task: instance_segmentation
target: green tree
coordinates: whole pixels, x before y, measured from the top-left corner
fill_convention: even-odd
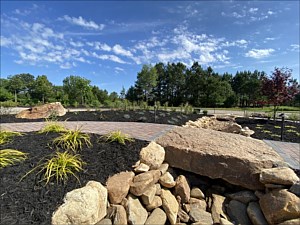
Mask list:
[[[28,73],[26,74],[19,74],[11,76],[8,77],[9,83],[8,88],[9,86],[9,91],[11,91],[15,96],[15,102],[17,102],[17,95],[21,92],[23,92],[24,96],[30,91],[34,83],[34,76]]]
[[[104,104],[105,101],[108,100],[109,96],[108,98],[108,94],[107,90],[98,89],[100,88],[96,86],[93,86],[92,88],[92,92],[96,97],[100,103]]]
[[[157,84],[157,73],[156,68],[151,66],[152,65],[143,65],[142,71],[138,73],[137,78],[136,84],[136,88],[142,92],[142,96],[139,96],[148,103],[149,99],[153,98],[155,96],[152,96],[154,88]]]
[[[46,75],[42,75],[37,77],[33,85],[32,92],[31,90],[31,95],[33,98],[43,102],[44,103],[48,101],[54,94],[53,90],[53,86],[51,82],[48,79]]]
[[[80,103],[83,105],[90,100],[90,95],[92,88],[90,85],[90,80],[84,78],[79,76],[75,76],[71,75],[72,76],[66,77],[63,81],[63,88],[64,92],[68,95],[69,103],[72,104],[77,103],[75,102]]]

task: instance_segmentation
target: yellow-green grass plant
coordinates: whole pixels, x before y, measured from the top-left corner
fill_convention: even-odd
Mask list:
[[[61,135],[53,140],[53,144],[57,146],[57,147],[61,147],[66,150],[69,150],[75,152],[82,149],[82,148],[85,144],[87,147],[91,147],[92,145],[91,140],[90,142],[90,137],[88,134],[84,133],[83,134],[79,128],[74,129],[76,130],[68,130],[63,133],[61,133]]]
[[[116,130],[118,131],[113,131],[109,133],[104,135],[103,137],[104,137],[106,142],[117,142],[117,143],[125,145],[127,140],[127,142],[132,142],[135,140],[132,138],[127,134],[122,133],[120,130]]]
[[[12,137],[17,136],[22,136],[23,134],[19,132],[9,131],[4,130],[0,130],[0,145],[5,144],[11,141]]]
[[[79,154],[73,154],[67,151],[63,152],[56,151],[54,155],[52,155],[47,159],[43,158],[44,162],[39,161],[38,165],[24,175],[21,179],[21,180],[34,171],[38,169],[37,175],[41,173],[42,173],[42,177],[40,181],[41,182],[45,182],[45,186],[46,185],[55,178],[57,183],[60,181],[66,183],[69,177],[70,176],[74,176],[80,184],[80,181],[76,173],[82,171],[83,167],[86,163],[82,160]]]
[[[37,132],[41,134],[45,133],[48,134],[49,132],[56,133],[61,133],[66,131],[67,129],[62,125],[56,122],[51,121],[47,121],[45,126],[39,131]]]
[[[4,150],[0,150],[0,169],[8,166],[16,164],[16,163],[24,161],[27,157],[27,153],[24,153],[20,151],[13,149],[2,149]]]

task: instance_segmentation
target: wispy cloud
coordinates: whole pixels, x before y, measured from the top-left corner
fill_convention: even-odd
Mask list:
[[[131,52],[127,50],[124,49],[121,45],[117,44],[113,46],[112,50],[113,50],[115,54],[119,55],[128,56],[126,57],[131,57],[133,56]]]
[[[64,20],[72,24],[80,26],[87,29],[98,30],[103,30],[105,26],[104,24],[98,24],[95,22],[91,20],[92,21],[89,21],[80,16],[78,18],[74,17],[71,17],[67,15],[65,15],[61,18],[58,19],[60,20]]]
[[[291,51],[299,52],[299,44],[291,44],[290,47],[291,47]]]
[[[245,55],[247,57],[256,58],[254,59],[259,59],[267,57],[271,55],[275,50],[270,48],[271,49],[253,49],[248,51]]]

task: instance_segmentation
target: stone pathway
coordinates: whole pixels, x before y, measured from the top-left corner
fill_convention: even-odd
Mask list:
[[[134,138],[142,140],[151,141],[162,135],[177,126],[172,125],[160,124],[147,123],[127,122],[107,122],[85,121],[67,121],[65,122],[59,122],[69,129],[74,129],[79,128],[83,131],[81,132],[101,134],[100,135],[106,134],[112,131],[120,130],[124,133],[128,134]],[[45,122],[29,122],[31,123],[25,122],[27,123],[1,123],[1,129],[6,130],[24,132],[29,132],[36,131],[40,130],[44,125],[45,127]]]
[[[124,133],[128,134],[134,138],[142,140],[151,141],[155,140],[158,137],[176,127],[177,126],[172,125],[160,124],[147,123],[127,122],[107,122],[85,121],[66,121],[64,122],[59,122],[69,129],[80,128],[83,132],[100,134],[101,135],[106,134],[111,131],[120,130]],[[298,143],[281,142],[277,141],[267,140],[263,141],[270,146],[288,163],[290,167],[300,170],[300,147]],[[41,129],[45,124],[45,122],[34,122],[28,123],[3,123],[0,125],[0,129],[7,130],[23,132],[28,132],[37,131]]]
[[[273,148],[288,164],[291,168],[295,169],[300,170],[300,144],[298,143],[283,142],[270,140],[264,140],[264,142]]]

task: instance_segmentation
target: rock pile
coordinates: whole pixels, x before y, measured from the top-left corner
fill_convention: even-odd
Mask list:
[[[152,141],[148,146],[142,149],[140,153],[140,160],[134,166],[134,171],[127,171],[116,174],[108,179],[105,187],[98,182],[90,181],[85,187],[74,190],[66,194],[63,204],[54,212],[51,223],[55,225],[76,224],[86,225],[123,224],[203,224],[255,224],[299,224],[300,216],[299,179],[291,169],[284,167],[265,169],[260,172],[259,178],[266,188],[260,191],[243,190],[236,192],[226,186],[204,185],[193,186],[184,174],[176,177],[172,176],[172,169],[165,161],[165,149]]]
[[[223,132],[230,133],[240,134],[247,137],[250,137],[255,132],[247,127],[242,128],[242,126],[234,122],[234,117],[226,116],[228,117],[220,117],[216,116],[208,117],[204,116],[195,121],[189,121],[182,127],[202,128],[206,129],[210,129]]]

